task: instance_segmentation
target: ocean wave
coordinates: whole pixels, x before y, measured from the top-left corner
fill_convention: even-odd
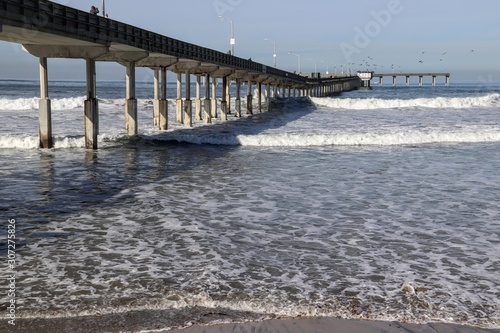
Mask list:
[[[487,129],[458,131],[454,132],[450,131],[400,131],[388,133],[361,133],[319,134],[293,133],[246,135],[246,134],[235,135],[231,134],[224,134],[198,135],[194,134],[186,135],[176,135],[174,132],[166,136],[155,136],[152,140],[165,141],[172,141],[196,144],[229,145],[235,145],[261,147],[310,147],[333,146],[389,146],[406,145],[452,143],[465,143],[500,142],[500,130],[485,128]]]
[[[0,111],[18,111],[39,110],[39,97],[33,97],[31,98],[24,98],[12,99],[0,98]],[[76,109],[83,110],[84,106],[85,96],[80,97],[60,98],[51,99],[51,110],[55,111],[66,110],[74,110]],[[125,99],[121,98],[119,99],[99,99],[99,108],[108,108],[123,107]],[[152,100],[140,99],[139,103],[143,108],[152,105]]]
[[[39,136],[23,136],[7,135],[5,136],[0,136],[0,149],[20,149],[24,150],[37,149],[39,148]],[[53,138],[54,142],[54,149],[83,148],[85,148],[85,136],[56,136]],[[108,134],[98,135],[98,141],[99,147],[109,146],[119,142],[122,138],[122,136]]]
[[[427,98],[405,99],[391,99],[369,98],[311,98],[314,103],[319,106],[324,106],[329,108],[362,110],[371,109],[387,109],[396,108],[394,109],[421,107],[428,108],[458,108],[492,107],[500,105],[500,94],[494,93],[485,96],[473,97],[443,97]]]
[[[453,131],[442,131],[438,130],[430,131],[399,131],[384,133],[369,132],[365,133],[314,134],[306,133],[265,133],[253,135],[247,134],[215,133],[198,133],[184,134],[174,131],[153,136],[141,135],[142,139],[146,141],[187,143],[199,145],[241,146],[258,147],[315,147],[338,146],[388,146],[430,144],[500,142],[500,129],[484,128],[484,129]],[[7,135],[0,137],[0,148],[9,149],[38,149],[39,141],[38,136],[19,136]],[[85,136],[55,136],[54,141],[54,149],[77,148],[85,148]],[[120,143],[123,136],[112,134],[103,134],[98,137],[99,146]]]

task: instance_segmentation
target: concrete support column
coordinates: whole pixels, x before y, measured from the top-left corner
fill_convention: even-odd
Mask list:
[[[448,76],[446,76],[445,86],[448,87],[450,82],[450,77]]]
[[[135,74],[135,62],[130,62],[126,64],[126,93],[125,110],[126,126],[127,134],[131,136],[135,136],[138,132],[137,115],[137,100],[135,96],[135,87],[136,83]]]
[[[209,124],[210,122],[211,124],[211,109],[210,90],[210,77],[207,73],[205,79],[205,90],[204,109],[205,123]]]
[[[432,76],[432,85],[435,86],[436,86],[436,76]]]
[[[185,92],[186,96],[184,104],[184,126],[187,127],[192,127],[192,109],[191,92],[191,88],[190,71],[186,69],[185,76]]]
[[[86,59],[86,69],[87,91],[87,98],[84,102],[84,115],[85,137],[85,143],[86,149],[98,149],[98,102],[96,96],[96,77],[95,60],[91,59]]]
[[[200,75],[196,75],[196,89],[195,108],[195,118],[197,121],[201,121],[202,120],[201,101],[201,79]]]
[[[160,84],[159,75],[159,69],[155,67],[154,72],[154,88],[153,109],[153,125],[155,126],[159,126],[159,117],[160,119],[159,112],[159,88]]]
[[[167,69],[164,67],[162,67],[161,72],[161,98],[159,101],[159,129],[162,130],[167,130],[168,126],[168,111],[167,88]]]
[[[51,115],[51,102],[49,98],[48,87],[48,71],[47,58],[40,58],[40,89],[39,112],[39,147],[48,149],[53,148],[52,126]]]
[[[281,95],[284,99],[286,96],[286,86],[282,86],[281,89],[282,87],[282,93]]]
[[[393,77],[393,86],[396,86],[396,78],[398,77],[394,76]]]
[[[241,83],[240,79],[236,79],[236,90],[235,109],[235,117],[241,117]]]
[[[182,75],[181,73],[177,73],[177,88],[176,107],[176,121],[177,123],[181,123],[183,122],[182,113],[183,115],[182,96]]]
[[[406,86],[410,86],[410,76],[406,76]]]
[[[247,100],[247,114],[253,114],[253,102],[252,87],[252,83],[249,79],[248,83]]]
[[[260,82],[257,83],[258,97],[258,109],[259,113],[262,113],[262,83]]]
[[[212,78],[212,96],[211,113],[211,117],[213,118],[217,118],[217,101],[216,94],[217,82],[217,78]]]
[[[227,88],[228,84],[227,77],[223,77],[222,80],[222,90],[221,109],[221,121],[225,122],[226,121],[227,121],[228,110],[227,95]]]
[[[227,109],[227,113],[228,115],[231,114],[231,96],[230,91],[231,81],[229,80],[227,80],[226,87],[226,93]]]
[[[383,86],[383,78],[381,75],[379,78],[379,85],[382,86]]]
[[[266,107],[268,112],[271,111],[270,104],[271,95],[270,97],[271,90],[271,88],[270,84],[267,84],[266,87]]]
[[[419,86],[423,86],[423,76],[419,76]]]

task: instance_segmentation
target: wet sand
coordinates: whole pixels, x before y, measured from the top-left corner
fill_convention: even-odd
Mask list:
[[[196,318],[199,324],[183,329],[176,328],[190,326],[190,321],[193,317],[179,311],[163,311],[141,311],[110,315],[69,318],[37,319],[21,319],[16,321],[16,326],[7,325],[6,321],[0,322],[0,332],[4,333],[97,333],[142,332],[197,333],[500,333],[500,329],[484,329],[476,327],[439,323],[433,323],[422,325],[393,322],[351,320],[331,318],[320,318],[278,319],[241,323],[213,325],[207,324],[228,319],[224,313],[207,312]]]
[[[169,331],[172,333],[275,333],[500,333],[500,329],[488,330],[474,327],[457,325],[436,323],[423,325],[411,324],[406,324],[395,322],[360,321],[328,318],[317,318],[315,319],[302,319],[276,320],[239,324],[226,324],[211,326],[194,326],[188,329]]]

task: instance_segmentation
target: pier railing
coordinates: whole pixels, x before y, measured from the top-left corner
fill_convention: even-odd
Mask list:
[[[267,74],[289,81],[305,83],[308,79],[298,75],[260,64],[249,59],[245,59],[221,52],[172,38],[111,19],[89,13],[45,0],[9,0],[0,2],[0,17],[11,25],[26,29],[31,35],[35,31],[44,32],[77,39],[108,46],[112,43],[122,44],[153,53],[158,53],[174,57],[212,64],[234,69]]]

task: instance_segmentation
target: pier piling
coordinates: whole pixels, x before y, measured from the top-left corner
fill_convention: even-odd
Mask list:
[[[94,150],[98,148],[98,101],[96,97],[96,80],[95,59],[86,59],[86,69],[87,91],[87,98],[84,103],[84,115],[85,137],[85,145],[86,149],[94,149]]]
[[[161,98],[159,101],[159,129],[162,130],[167,130],[168,128],[168,111],[167,88],[167,72],[166,67],[162,67],[161,70]]]
[[[135,96],[136,92],[135,93],[136,79],[135,62],[128,62],[126,65],[126,91],[125,112],[126,128],[128,136],[134,136],[138,134],[137,113],[137,100]]]
[[[211,123],[211,108],[210,89],[210,75],[206,73],[205,78],[205,90],[204,109],[205,123],[207,124]]]
[[[44,58],[40,58],[40,89],[39,112],[39,147],[48,149],[53,148],[52,128],[51,111],[51,102],[49,98],[48,87],[48,71],[47,58],[42,57]]]

